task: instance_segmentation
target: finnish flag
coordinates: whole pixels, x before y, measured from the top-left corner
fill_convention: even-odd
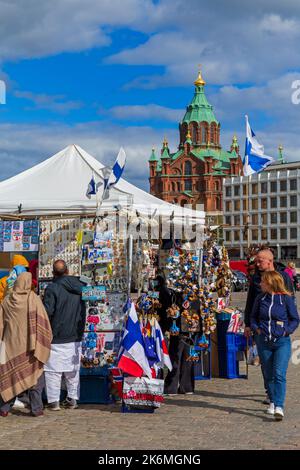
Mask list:
[[[271,157],[264,155],[264,146],[257,141],[255,134],[251,128],[248,120],[248,116],[246,114],[246,137],[245,152],[245,156],[243,160],[243,170],[244,176],[249,176],[253,174],[257,173],[263,170],[275,160]]]
[[[96,183],[94,178],[94,174],[92,174],[92,178],[89,183],[88,186],[87,190],[86,195],[89,199],[91,199],[91,195],[95,195],[96,193]]]
[[[104,192],[109,191],[109,189],[113,186],[117,184],[123,173],[126,161],[126,154],[123,148],[121,147],[115,162],[113,166],[110,171],[106,174],[103,171],[104,179]]]
[[[99,183],[96,184],[95,177],[94,178],[94,173],[92,173],[92,178],[89,183],[88,186],[87,190],[86,195],[89,199],[91,199],[91,195],[96,195],[100,186],[103,184],[99,182]]]

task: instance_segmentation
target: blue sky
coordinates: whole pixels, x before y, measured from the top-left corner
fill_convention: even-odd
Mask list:
[[[250,5],[234,0],[163,0],[159,1],[143,0],[53,0],[49,2],[45,0],[0,0],[0,79],[5,81],[7,88],[6,105],[0,105],[0,142],[1,180],[28,168],[72,143],[77,143],[105,164],[113,161],[120,145],[124,146],[128,155],[125,178],[145,189],[148,188],[148,159],[153,144],[158,152],[165,134],[174,152],[178,143],[178,123],[193,95],[193,82],[197,75],[198,63],[202,64],[203,75],[207,82],[206,91],[209,102],[214,105],[216,117],[221,121],[221,140],[224,147],[229,148],[233,133],[237,134],[243,149],[244,145],[244,114],[248,113],[252,126],[265,146],[267,154],[277,156],[277,145],[283,144],[285,156],[290,160],[300,160],[298,126],[300,107],[291,103],[291,84],[300,77],[300,4],[295,0],[261,2],[253,0]]]

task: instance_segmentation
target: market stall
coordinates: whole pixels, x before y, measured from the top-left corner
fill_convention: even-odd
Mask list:
[[[149,289],[149,280],[156,276],[158,242],[170,219],[173,227],[185,229],[188,221],[199,234],[204,228],[204,213],[187,210],[166,203],[122,180],[110,191],[109,199],[103,201],[100,215],[95,219],[96,197],[89,199],[86,195],[86,187],[93,171],[98,185],[103,182],[102,165],[78,146],[72,145],[40,164],[14,177],[0,183],[0,253],[22,253],[28,258],[36,258],[38,262],[38,291],[42,295],[52,279],[52,265],[55,260],[64,259],[69,267],[69,274],[82,278],[87,286],[83,291],[83,299],[86,303],[87,315],[82,354],[82,402],[108,402],[110,380],[108,370],[110,366],[114,377],[119,376],[116,372],[117,357],[124,318],[127,312],[122,309],[133,288],[140,293]]]

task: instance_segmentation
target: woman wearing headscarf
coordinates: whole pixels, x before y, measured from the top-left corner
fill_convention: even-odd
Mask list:
[[[27,272],[19,275],[14,285],[12,293],[6,297],[0,307],[0,416],[7,416],[16,396],[28,390],[32,416],[41,416],[43,412],[42,394],[43,384],[43,368],[49,357],[52,338],[52,333],[48,316],[40,299],[31,289],[32,285],[32,274]]]
[[[26,258],[22,255],[16,254],[15,256],[14,254],[11,264],[11,270],[8,276],[5,276],[0,279],[0,303],[3,301],[8,292],[9,288],[13,286],[13,282],[18,276],[21,272],[24,272],[28,270],[29,264]]]

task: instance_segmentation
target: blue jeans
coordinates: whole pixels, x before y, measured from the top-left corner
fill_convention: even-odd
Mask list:
[[[284,406],[286,391],[286,376],[289,362],[291,355],[291,341],[290,337],[284,337],[280,338],[275,341],[270,341],[263,335],[256,335],[255,339],[257,343],[258,351],[262,364],[270,401],[276,406],[284,408]]]

